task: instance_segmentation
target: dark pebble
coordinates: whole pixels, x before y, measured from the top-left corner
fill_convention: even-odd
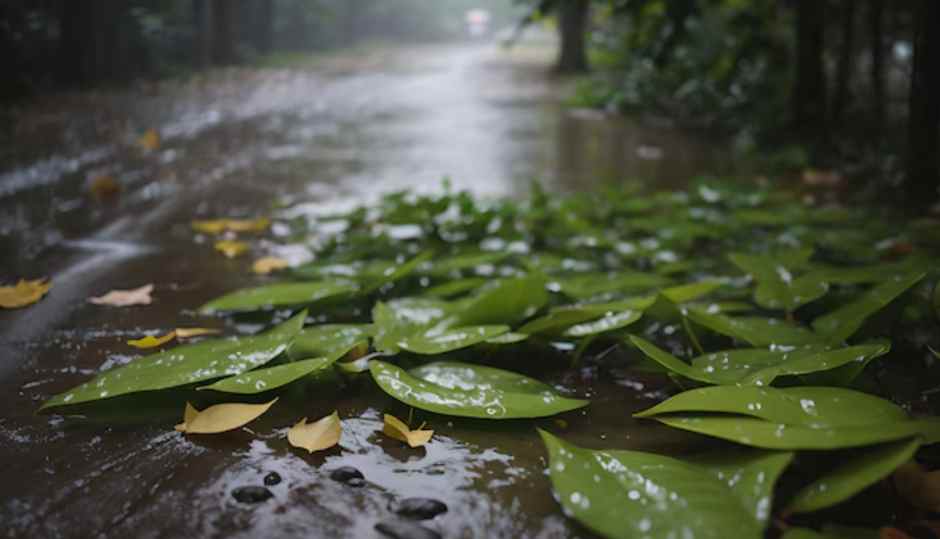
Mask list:
[[[330,478],[336,481],[349,484],[355,480],[359,480],[361,483],[351,486],[362,486],[364,483],[364,475],[356,468],[349,466],[345,466],[334,469],[330,474]]]
[[[238,502],[248,504],[261,503],[273,497],[273,493],[265,487],[261,486],[245,486],[236,488],[232,491],[232,495]]]
[[[263,479],[264,484],[268,486],[273,486],[279,484],[282,480],[281,476],[276,472],[272,471],[266,475]]]
[[[375,529],[382,534],[395,539],[441,539],[441,535],[437,532],[412,522],[394,521],[384,521],[375,525]]]
[[[408,498],[395,502],[391,503],[389,509],[401,516],[408,518],[420,520],[430,519],[448,510],[447,505],[440,501],[428,498]]]

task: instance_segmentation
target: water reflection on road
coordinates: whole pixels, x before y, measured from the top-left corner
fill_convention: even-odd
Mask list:
[[[258,438],[241,433],[191,441],[167,430],[168,418],[154,426],[104,426],[33,415],[43,398],[87,379],[103,365],[130,359],[126,336],[185,325],[220,326],[221,321],[197,317],[191,309],[212,297],[252,281],[242,260],[226,260],[195,242],[188,223],[195,217],[267,215],[275,202],[289,212],[320,212],[365,202],[394,189],[436,190],[446,176],[454,187],[492,196],[521,196],[535,178],[555,190],[574,190],[635,177],[674,186],[706,170],[719,171],[725,154],[674,129],[643,127],[627,120],[565,109],[560,102],[563,84],[546,75],[551,50],[531,43],[508,53],[485,44],[402,48],[321,58],[312,69],[236,70],[197,80],[52,98],[6,113],[13,121],[0,149],[0,281],[45,276],[53,279],[52,293],[36,307],[0,313],[0,457],[10,467],[0,487],[0,515],[9,536],[270,536],[369,537],[391,498],[423,494],[442,498],[452,509],[430,525],[448,537],[564,537],[587,534],[562,518],[543,473],[544,454],[531,422],[493,427],[436,417],[438,436],[426,452],[408,452],[375,434],[380,412],[394,405],[368,385],[312,396],[257,426]],[[564,390],[594,396],[591,409],[566,414],[571,440],[586,445],[649,448],[679,443],[673,433],[629,420],[629,413],[651,402],[647,394],[573,371],[554,381]],[[348,419],[343,451],[310,458],[288,448],[278,430],[301,414],[319,418],[336,408]],[[115,311],[87,304],[84,299],[112,288],[137,286],[155,282],[155,305]],[[227,492],[276,469],[286,480],[275,489],[275,502],[259,508],[238,507]],[[355,465],[367,475],[368,487],[353,490],[326,479],[330,468]],[[123,186],[119,196],[99,201],[89,193],[89,182],[106,174]],[[163,141],[158,150],[142,151],[135,140],[147,128],[158,129]]]

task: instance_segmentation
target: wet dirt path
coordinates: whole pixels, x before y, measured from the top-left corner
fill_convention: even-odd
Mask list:
[[[377,435],[383,411],[408,414],[364,380],[333,384],[331,392],[301,388],[280,410],[254,425],[255,436],[245,432],[187,439],[168,429],[180,406],[157,401],[147,423],[115,420],[102,424],[33,414],[44,399],[136,355],[123,341],[142,332],[184,326],[214,326],[233,334],[257,328],[198,317],[192,309],[214,296],[254,282],[248,270],[251,256],[228,261],[196,238],[188,225],[193,218],[252,216],[317,212],[368,202],[384,191],[400,189],[436,190],[446,175],[454,187],[492,196],[523,194],[532,179],[541,178],[549,189],[574,190],[639,176],[674,186],[725,161],[721,151],[669,129],[642,128],[625,120],[567,111],[560,104],[561,85],[546,75],[551,49],[531,44],[507,53],[485,44],[399,48],[360,55],[341,54],[319,61],[312,69],[237,70],[194,81],[69,96],[6,111],[0,165],[0,281],[47,276],[53,280],[52,293],[39,304],[24,310],[0,312],[0,453],[6,478],[0,484],[0,515],[7,537],[133,537],[372,537],[375,522],[389,518],[388,500],[415,494],[443,499],[451,510],[428,525],[448,537],[564,537],[589,535],[563,517],[544,476],[544,453],[533,426],[556,429],[574,442],[595,447],[680,450],[689,439],[628,417],[661,396],[649,381],[597,372],[596,368],[558,369],[549,381],[572,393],[592,397],[592,407],[550,421],[491,424],[434,418],[437,435],[426,450],[405,450]],[[289,449],[284,428],[301,415],[320,417],[336,408],[346,421],[341,450],[310,456]],[[86,304],[88,296],[150,282],[156,285],[154,305],[117,310]],[[273,502],[256,507],[237,504],[228,493],[236,486],[256,483],[271,470],[283,475]],[[356,490],[326,479],[331,468],[354,465],[366,474],[367,486]],[[119,196],[101,202],[88,193],[90,180],[109,174],[123,187]],[[149,127],[161,133],[161,148],[145,153],[134,142]]]

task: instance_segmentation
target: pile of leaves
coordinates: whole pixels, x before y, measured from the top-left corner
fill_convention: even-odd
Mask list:
[[[616,346],[632,360],[634,368],[672,378],[676,395],[635,416],[730,442],[724,452],[679,458],[650,453],[579,448],[547,432],[541,432],[549,457],[549,473],[564,513],[606,537],[808,537],[877,536],[877,530],[810,530],[803,515],[835,506],[903,468],[909,502],[935,512],[929,472],[910,462],[924,446],[940,441],[940,421],[931,416],[930,391],[902,407],[878,388],[879,373],[891,368],[931,370],[940,302],[935,261],[940,225],[937,221],[898,222],[871,209],[812,206],[785,192],[701,183],[687,192],[642,194],[625,188],[551,198],[536,185],[526,201],[482,201],[462,192],[423,196],[408,192],[389,194],[374,205],[332,215],[273,217],[282,229],[277,241],[302,245],[314,254],[312,261],[291,267],[269,257],[255,287],[233,291],[200,307],[202,313],[229,317],[264,316],[274,327],[260,334],[205,339],[147,355],[47,400],[41,409],[68,413],[72,406],[134,393],[194,388],[225,401],[200,412],[188,405],[178,430],[187,433],[217,432],[242,426],[271,407],[293,383],[324,383],[323,372],[366,378],[405,405],[433,414],[492,420],[546,417],[591,405],[591,401],[516,372],[475,361],[493,354],[545,357],[546,371],[561,357],[576,365]],[[292,444],[314,451],[338,441],[340,419],[335,414],[311,423],[301,420],[288,434]],[[414,447],[428,442],[433,434],[388,416],[384,432]],[[826,463],[810,482],[799,476],[784,490],[777,484],[800,459]],[[220,226],[194,223],[201,233],[223,233],[235,220]]]

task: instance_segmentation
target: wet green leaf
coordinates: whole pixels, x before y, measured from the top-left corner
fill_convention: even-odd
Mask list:
[[[393,283],[408,276],[412,273],[422,264],[430,260],[433,256],[433,252],[429,251],[425,251],[400,264],[396,263],[385,268],[375,274],[367,274],[362,277],[362,293],[368,294],[378,289],[387,284]]]
[[[377,302],[373,308],[372,313],[374,332],[374,346],[377,350],[389,353],[397,353],[400,349],[398,342],[405,338],[418,333],[434,325],[442,322],[451,312],[453,305],[445,301],[427,298],[403,298],[385,303]]]
[[[302,329],[295,337],[288,350],[288,357],[293,360],[305,359],[322,356],[332,356],[339,354],[339,358],[360,343],[367,343],[369,338],[374,332],[373,326],[369,324],[325,324]]]
[[[819,274],[811,273],[801,276],[794,275],[807,261],[813,251],[806,249],[791,253],[769,256],[749,255],[737,253],[729,256],[730,260],[743,271],[751,275],[757,283],[754,293],[754,299],[757,304],[765,308],[792,311],[823,296],[828,290],[828,283],[819,279]]]
[[[631,292],[647,290],[665,285],[670,281],[658,274],[634,272],[620,272],[611,274],[595,273],[575,276],[559,280],[561,291],[565,294],[576,299],[587,299],[607,292]]]
[[[805,328],[780,319],[746,316],[731,317],[720,314],[711,313],[706,309],[691,306],[687,308],[688,317],[695,322],[718,333],[747,342],[751,345],[761,347],[775,345],[782,345],[797,346],[821,343],[822,338]]]
[[[235,376],[223,379],[210,385],[198,388],[202,390],[211,390],[228,393],[247,394],[254,394],[276,389],[309,375],[329,368],[339,357],[317,358],[294,362],[267,368],[254,370]]]
[[[562,397],[551,387],[535,380],[513,372],[478,365],[455,362],[436,362],[408,372],[383,361],[371,361],[370,370],[374,380],[389,395],[402,402],[416,408],[446,415],[492,419],[506,419],[544,417],[586,406],[588,401]]]
[[[721,283],[716,281],[703,281],[699,282],[670,287],[660,290],[660,294],[669,301],[676,304],[679,304],[697,300],[707,295],[721,286]]]
[[[221,312],[253,311],[257,310],[307,305],[325,299],[354,293],[358,289],[355,284],[343,281],[321,281],[315,282],[281,283],[240,290],[230,293],[211,301],[200,308],[201,313],[210,314]]]
[[[540,430],[541,435],[549,454],[549,472],[556,495],[568,514],[590,529],[606,537],[631,539],[639,537],[760,538],[770,505],[770,489],[783,464],[780,458],[765,460],[757,459],[738,467],[727,461],[718,467],[736,468],[739,483],[732,489],[727,478],[719,478],[716,471],[661,455],[631,451],[593,451],[575,446]],[[753,493],[760,493],[762,509],[755,511]],[[768,485],[756,484],[762,468],[767,468],[762,478]]]
[[[820,428],[771,422],[751,417],[731,417],[688,414],[682,415],[656,416],[656,420],[668,426],[719,438],[754,447],[787,450],[831,450],[865,446],[909,438],[929,432],[936,436],[937,426],[924,420],[908,420],[874,425],[831,427]]]
[[[863,449],[861,453],[850,458],[833,470],[799,491],[787,506],[786,512],[798,513],[815,511],[826,508],[846,500],[891,474],[897,468],[911,459],[921,444],[920,439],[914,438],[887,443]]]
[[[490,281],[487,279],[474,277],[469,278],[454,280],[426,289],[423,294],[425,296],[444,298],[448,298],[460,295],[478,289]]]
[[[527,276],[500,280],[493,286],[482,291],[462,309],[455,313],[453,326],[463,326],[501,324],[512,325],[533,315],[548,302],[548,294],[546,287],[546,277],[533,274]]]
[[[641,314],[655,302],[657,296],[642,296],[613,302],[590,304],[582,304],[552,309],[548,314],[530,321],[518,329],[518,333],[533,334],[558,334],[577,324],[594,320],[601,320],[609,316],[615,315],[619,312],[632,311],[639,311]]]
[[[430,273],[433,275],[446,275],[452,272],[468,269],[473,269],[485,265],[490,265],[495,264],[507,258],[511,254],[507,251],[498,251],[494,252],[483,251],[479,252],[474,252],[464,253],[433,261]]]
[[[867,318],[888,305],[896,298],[922,279],[927,273],[919,272],[895,276],[875,286],[850,303],[813,321],[813,327],[816,332],[826,336],[830,342],[842,342],[852,336],[862,325]]]
[[[582,337],[600,334],[629,326],[641,318],[643,313],[642,311],[634,310],[623,311],[610,313],[599,319],[574,325],[567,329],[562,335],[572,337]]]
[[[882,355],[889,350],[888,345],[883,343],[828,350],[816,347],[773,349],[737,349],[706,354],[693,359],[690,365],[640,337],[632,336],[631,341],[651,359],[675,373],[690,379],[716,385],[736,384],[743,385],[770,385],[778,376],[799,375],[835,369],[851,363],[867,364],[872,358]]]
[[[405,337],[398,341],[397,345],[401,348],[414,353],[430,355],[444,353],[472,346],[500,336],[509,332],[509,326],[501,325],[493,325],[489,326],[466,326],[444,329],[435,328]]]
[[[745,415],[776,423],[817,427],[829,427],[878,425],[907,420],[908,416],[900,407],[889,401],[866,393],[842,388],[826,387],[803,387],[779,388],[744,386],[725,386],[701,388],[683,392],[647,410],[637,413],[635,417],[649,417],[662,414],[707,412]]]
[[[206,340],[198,343],[180,346],[135,360],[127,365],[110,370],[81,385],[52,397],[42,405],[42,409],[103,399],[131,393],[171,388],[239,374],[263,365],[285,351],[294,335],[301,330],[306,315],[304,311],[266,333],[256,336]]]

